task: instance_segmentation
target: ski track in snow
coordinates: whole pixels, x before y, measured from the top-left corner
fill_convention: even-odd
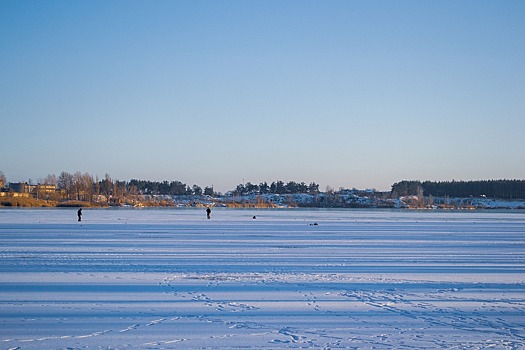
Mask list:
[[[83,224],[66,223],[76,216],[72,210],[0,210],[0,349],[233,349],[237,348],[456,349],[525,349],[525,212],[428,212],[349,210],[257,210],[257,220],[252,220],[253,211],[216,209],[212,220],[203,219],[202,210],[86,210]]]

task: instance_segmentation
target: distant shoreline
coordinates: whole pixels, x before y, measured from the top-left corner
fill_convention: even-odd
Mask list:
[[[107,209],[171,209],[175,210],[180,209],[202,209],[207,207],[211,207],[217,209],[238,209],[242,210],[253,209],[259,210],[264,209],[286,210],[291,209],[312,209],[355,210],[389,210],[412,211],[475,211],[486,210],[490,211],[494,210],[525,211],[525,201],[520,200],[512,201],[502,201],[492,200],[472,203],[472,200],[467,198],[455,199],[458,203],[463,203],[468,202],[468,205],[413,206],[407,205],[360,205],[356,206],[310,205],[305,204],[301,205],[259,205],[255,203],[233,203],[211,202],[208,203],[194,202],[190,204],[166,205],[160,205],[157,203],[149,203],[138,205],[109,205],[101,203],[92,203],[79,201],[59,202],[33,199],[21,202],[17,201],[10,202],[6,202],[4,198],[0,204],[0,209],[68,209],[72,208]]]
[[[391,192],[383,192],[372,189],[341,188],[337,190],[327,187],[325,192],[319,191],[319,185],[315,183],[273,181],[271,184],[264,182],[257,185],[249,182],[238,185],[235,190],[223,194],[214,192],[213,186],[203,189],[196,185],[191,187],[179,181],[167,181],[159,182],[140,180],[114,181],[108,176],[103,180],[94,180],[90,174],[70,174],[63,172],[58,178],[51,176],[48,180],[36,185],[29,183],[10,183],[5,187],[5,179],[0,179],[0,206],[7,207],[95,207],[122,206],[139,207],[220,207],[243,208],[337,208],[446,209],[525,209],[525,180],[503,180],[451,181],[445,182],[406,180],[393,184]]]

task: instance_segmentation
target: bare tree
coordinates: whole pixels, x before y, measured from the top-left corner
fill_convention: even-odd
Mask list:
[[[70,199],[73,189],[73,175],[67,172],[63,171],[59,176],[57,186],[58,184],[58,189],[64,191],[66,194],[66,199]]]
[[[81,175],[81,188],[83,195],[83,200],[86,201],[92,202],[94,194],[93,177],[87,172]]]
[[[57,180],[56,175],[52,174],[50,174],[46,176],[43,181],[43,184],[48,185],[57,185]]]
[[[2,188],[6,185],[7,181],[6,177],[3,172],[3,171],[0,170],[0,188]]]
[[[73,191],[76,195],[76,200],[81,200],[81,193],[83,193],[83,182],[82,175],[78,170],[73,176]]]
[[[104,180],[101,181],[100,189],[101,193],[105,196],[108,203],[109,203],[110,196],[112,195],[113,191],[113,186],[114,188],[113,182],[109,174],[106,173],[105,176]]]

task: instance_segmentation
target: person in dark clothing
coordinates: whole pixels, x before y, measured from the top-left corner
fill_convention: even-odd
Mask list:
[[[211,210],[208,206],[206,210],[207,215],[207,219],[210,219],[211,217]]]
[[[79,223],[81,221],[82,213],[82,208],[79,208],[77,212],[78,218]]]

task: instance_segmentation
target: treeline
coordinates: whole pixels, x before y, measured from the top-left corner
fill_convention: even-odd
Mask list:
[[[207,195],[211,196],[219,194],[214,192],[213,186],[201,187],[197,185],[190,186],[180,181],[156,181],[133,179],[126,181],[115,180],[107,173],[102,180],[87,173],[76,172],[72,173],[62,171],[58,177],[53,174],[37,181],[42,185],[55,185],[58,193],[54,196],[47,192],[45,198],[56,200],[99,201],[99,196],[104,196],[108,202],[110,198],[121,198],[139,195]],[[304,193],[315,194],[319,193],[319,185],[314,182],[309,183],[290,181],[286,183],[282,181],[275,181],[269,184],[265,181],[258,184],[247,183],[237,185],[235,189],[228,192],[235,196],[257,194],[293,194]]]
[[[119,198],[136,195],[214,195],[213,187],[205,187],[204,190],[198,185],[189,186],[179,181],[164,181],[160,182],[156,181],[142,180],[133,179],[129,181],[125,181],[113,180],[108,173],[102,180],[93,177],[87,173],[83,174],[79,172],[73,174],[66,172],[62,172],[57,179],[53,182],[53,176],[48,176],[45,181],[51,184],[56,184],[58,190],[64,192],[67,199],[90,201],[96,195],[102,195],[108,198],[116,197]]]
[[[208,186],[203,189],[197,185],[189,186],[179,181],[164,181],[160,182],[156,181],[142,180],[133,179],[128,182],[114,182],[113,186],[117,188],[121,188],[126,192],[130,194],[171,195],[209,195],[211,196],[215,194],[213,186]],[[253,184],[249,182],[245,184],[239,184],[234,190],[230,191],[233,195],[264,194],[276,194],[319,193],[319,185],[313,182],[308,185],[303,182],[299,183],[294,181],[290,181],[286,183],[282,181],[275,181],[268,185],[267,181],[259,184]],[[104,194],[112,186],[111,179],[105,179],[98,182]]]
[[[36,199],[44,199],[57,201],[72,200],[91,202],[101,202],[122,198],[128,198],[140,195],[155,195],[198,196],[203,195],[214,196],[221,195],[214,192],[213,186],[201,187],[195,184],[190,186],[180,181],[154,181],[133,179],[128,181],[113,180],[108,173],[103,179],[81,172],[70,173],[63,171],[59,176],[49,175],[45,178],[37,180],[39,185],[56,185],[56,193],[53,187],[37,186],[31,185],[31,180],[28,186]],[[392,185],[391,194],[385,193],[380,195],[393,198],[415,195],[419,197],[483,197],[503,199],[525,199],[525,180],[490,180],[468,181],[446,181],[442,182],[428,181],[414,181],[404,180]],[[235,196],[277,194],[320,194],[319,185],[314,182],[309,183],[290,181],[286,183],[280,180],[269,183],[263,182],[256,184],[249,182],[237,185],[235,189],[226,193]],[[0,189],[7,184],[5,175],[0,170]],[[335,192],[327,190],[327,195]],[[378,197],[378,193],[372,195]]]
[[[214,193],[213,187],[205,187],[203,190],[199,185],[194,185],[191,187],[179,181],[161,181],[163,182],[154,181],[131,179],[126,185],[127,190],[132,194],[141,194],[164,195],[213,195]]]
[[[308,186],[305,182],[298,183],[294,181],[289,181],[287,184],[282,181],[274,181],[269,186],[267,182],[263,182],[259,184],[253,184],[249,182],[245,184],[241,184],[237,185],[236,189],[231,192],[235,195],[247,195],[254,194],[258,195],[269,194],[294,194],[305,193],[314,194],[319,193],[319,185],[312,181]]]
[[[421,196],[448,197],[484,197],[504,199],[521,199],[525,198],[525,180],[481,180],[477,181],[447,181],[443,182],[423,181],[402,181],[392,185],[392,197],[416,195]]]

